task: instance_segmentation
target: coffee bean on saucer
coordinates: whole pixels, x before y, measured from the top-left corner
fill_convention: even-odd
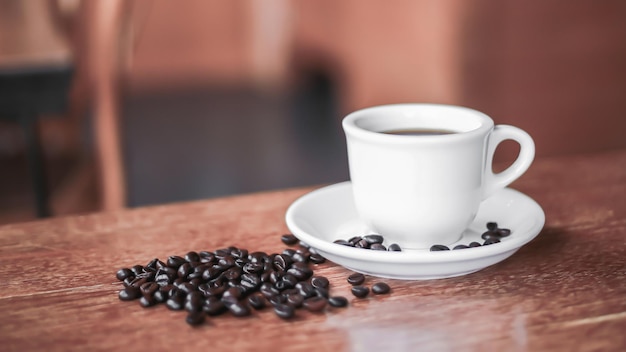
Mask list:
[[[509,229],[503,228],[499,228],[495,231],[502,237],[507,237],[511,234],[511,230]]]
[[[347,282],[352,285],[355,286],[360,285],[365,281],[365,277],[363,274],[359,273],[353,273],[355,274],[351,274],[347,279]]]
[[[294,245],[298,243],[299,241],[297,237],[295,235],[291,234],[285,234],[281,236],[281,240],[284,244],[289,245]]]
[[[401,247],[398,244],[394,243],[390,245],[389,244],[388,251],[401,251]]]
[[[503,236],[501,236],[495,231],[485,231],[481,236],[481,237],[483,240],[494,239],[499,239]]]
[[[373,243],[375,244],[371,244],[369,249],[374,250],[387,251],[387,249],[383,244],[379,243]]]
[[[333,243],[348,246],[353,247],[354,245],[348,241],[346,240],[340,239],[336,239],[338,240],[333,241]]]
[[[363,237],[364,240],[371,244],[377,244],[375,243],[382,244],[384,240],[383,236],[376,234],[371,234]]]
[[[495,238],[490,238],[486,240],[485,240],[483,244],[484,245],[489,245],[501,242],[499,239]]]
[[[355,246],[357,243],[363,239],[362,236],[352,236],[348,241],[351,245]]]
[[[390,290],[391,290],[389,285],[383,282],[378,282],[374,284],[371,289],[374,294],[386,294],[390,292]]]
[[[367,296],[368,295],[370,291],[369,287],[365,286],[353,286],[351,290],[352,294],[355,296],[359,298],[363,298]]]
[[[489,222],[486,224],[486,228],[490,231],[493,231],[497,229],[498,228],[498,224],[495,222]]]
[[[470,248],[481,247],[481,244],[477,242],[474,241],[470,243],[469,246]]]
[[[456,245],[453,249],[454,250],[464,249],[471,248],[467,245],[459,244],[460,245]]]
[[[437,244],[430,247],[430,251],[445,251],[450,250],[448,246]]]

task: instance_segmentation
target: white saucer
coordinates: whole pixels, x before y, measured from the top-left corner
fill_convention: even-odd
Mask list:
[[[498,222],[499,227],[512,229],[511,235],[502,239],[500,243],[480,247],[457,250],[431,252],[427,249],[421,250],[404,250],[400,252],[379,251],[356,248],[333,243],[337,239],[348,239],[353,236],[374,233],[358,217],[353,201],[351,182],[343,182],[321,188],[299,198],[288,209],[286,215],[287,226],[294,235],[328,259],[351,270],[374,276],[411,280],[434,279],[458,276],[472,273],[497,263],[507,258],[538,235],[545,223],[545,215],[542,209],[534,200],[520,192],[509,188],[501,190],[483,202],[474,221],[464,233],[461,240],[449,247],[474,241],[482,243],[481,234],[486,231],[486,223],[492,221]]]

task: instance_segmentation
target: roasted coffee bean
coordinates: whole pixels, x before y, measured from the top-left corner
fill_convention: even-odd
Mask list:
[[[288,286],[291,285],[287,282],[283,281],[279,281],[274,284],[274,286],[275,288],[280,291],[284,291],[285,290],[294,287],[292,286]]]
[[[169,256],[167,260],[167,266],[172,268],[177,269],[183,264],[187,261],[183,258],[179,256]]]
[[[158,303],[162,303],[166,301],[168,297],[167,298],[167,293],[164,292],[159,290],[160,291],[156,291],[153,296],[154,300]]]
[[[384,240],[383,236],[376,234],[371,234],[369,235],[363,236],[363,239],[369,243],[370,244],[382,244]]]
[[[214,253],[207,251],[201,251],[200,253],[199,251],[200,262],[203,263],[214,263],[215,261],[215,257]]]
[[[273,296],[280,294],[280,291],[274,287],[271,283],[262,283],[261,286],[259,290],[262,295],[267,298]]]
[[[365,239],[361,239],[361,240],[354,245],[358,248],[369,249],[371,244],[366,240]]]
[[[462,244],[458,244],[460,245],[456,245],[453,249],[454,250],[465,249],[469,248],[469,246]]]
[[[120,281],[124,281],[126,278],[133,277],[134,279],[134,273],[128,268],[123,268],[119,270],[118,270],[116,274],[116,278]]]
[[[300,294],[306,298],[316,296],[317,294],[316,288],[309,283],[305,282],[300,282],[296,285],[296,289],[298,289]]]
[[[309,261],[315,264],[321,264],[325,262],[326,260],[321,254],[317,253],[311,253],[310,258],[309,256]]]
[[[266,307],[266,300],[263,295],[257,292],[258,293],[251,294],[247,299],[251,307],[257,310],[260,310]]]
[[[298,238],[292,234],[285,234],[281,236],[281,240],[284,244],[289,245],[294,245],[298,243]]]
[[[159,268],[159,262],[158,258],[154,258],[144,266],[144,270],[154,271]]]
[[[486,228],[491,231],[493,231],[497,229],[498,228],[498,224],[495,222],[489,222],[486,224]]]
[[[281,303],[277,303],[279,304],[274,305],[274,310],[276,315],[281,318],[284,319],[289,319],[294,317],[295,315],[295,309],[292,305]]]
[[[329,292],[328,289],[324,288],[315,288],[316,292],[316,295],[319,296],[326,298],[330,297],[329,296]]]
[[[401,247],[397,244],[395,243],[390,245],[389,244],[388,251],[401,251]]]
[[[437,244],[430,247],[430,251],[445,251],[450,250],[449,247],[445,246],[446,245],[441,245]]]
[[[189,313],[188,314],[186,318],[186,322],[190,325],[194,326],[202,324],[205,320],[205,315],[203,312],[199,311],[193,311]]]
[[[360,241],[363,239],[362,236],[354,236],[347,241],[354,246]]]
[[[124,279],[123,282],[124,287],[128,287],[132,285],[131,284],[135,279],[135,278],[134,274]]]
[[[311,278],[311,285],[316,288],[328,288],[329,286],[329,281],[326,277],[320,276],[315,276]]]
[[[305,299],[304,298],[300,293],[294,292],[296,293],[290,293],[286,295],[286,302],[292,305],[297,308],[301,307]]]
[[[494,239],[499,239],[502,237],[495,231],[485,231],[481,236],[481,237],[483,240]]]
[[[146,308],[149,307],[156,305],[158,303],[159,303],[154,297],[150,296],[142,296],[139,300],[141,306]]]
[[[251,274],[257,274],[262,272],[265,266],[261,263],[255,262],[248,262],[242,267],[243,272]]]
[[[293,260],[290,256],[282,254],[279,254],[274,257],[273,265],[274,263],[274,268],[278,271],[284,272],[285,271],[290,267],[293,262]]]
[[[315,296],[317,297],[306,298],[302,304],[303,307],[312,312],[318,312],[324,309],[326,306],[328,302],[326,298],[319,296]]]
[[[275,306],[278,304],[282,304],[287,302],[287,298],[286,296],[282,294],[272,296],[268,297],[265,298],[274,306]]]
[[[292,259],[296,262],[308,262],[311,254],[307,251],[301,251],[293,254]]]
[[[200,262],[200,257],[198,253],[193,251],[189,251],[184,257],[186,261],[191,263],[196,262]]]
[[[187,277],[192,271],[193,270],[190,263],[184,263],[178,267],[177,274],[178,277],[183,279]]]
[[[235,316],[238,317],[243,317],[248,316],[252,313],[251,312],[249,308],[245,303],[241,302],[236,302],[230,305],[227,305],[228,310]]]
[[[219,300],[207,300],[203,305],[202,309],[205,314],[212,316],[216,316],[221,314],[227,311],[228,309],[224,303]]]
[[[482,245],[479,243],[474,241],[470,243],[469,246],[471,248],[479,247]]]
[[[259,276],[247,273],[244,273],[241,277],[241,284],[247,288],[251,289],[255,289],[259,287],[262,283],[260,278]]]
[[[346,297],[340,296],[333,296],[328,298],[328,303],[333,307],[346,307],[348,304],[348,300]]]
[[[374,250],[386,251],[388,249],[385,246],[379,243],[373,243],[375,244],[371,244],[369,249]]]
[[[194,311],[201,311],[203,306],[204,298],[204,296],[198,291],[196,291],[191,293],[186,296],[184,308],[189,312]]]
[[[143,296],[151,296],[159,289],[159,285],[154,282],[146,282],[140,286],[140,290]]]
[[[130,268],[130,269],[135,275],[136,276],[141,274],[142,272],[143,274],[143,266],[139,265],[136,265]]]
[[[485,240],[483,244],[484,245],[489,245],[501,242],[499,239],[495,238],[490,238],[486,240]]]
[[[141,297],[141,293],[138,287],[137,287],[130,286],[125,288],[120,291],[119,292],[118,296],[120,300],[127,301],[133,300],[138,298]]]
[[[313,274],[313,270],[305,263],[295,262],[287,271],[287,273],[293,275],[297,279],[301,281],[306,280],[308,280]]]
[[[296,249],[291,248],[287,248],[283,250],[281,254],[286,256],[291,257],[296,253]]]
[[[342,239],[338,239],[334,241],[333,242],[333,243],[341,245],[349,246],[353,247],[354,245],[348,241]]]
[[[240,278],[242,274],[242,269],[238,267],[234,266],[224,271],[224,273],[223,274],[226,280],[230,281],[234,281]]]
[[[286,289],[294,288],[295,286],[299,281],[295,276],[289,273],[288,273],[283,276],[281,281],[284,283],[284,287],[283,290]]]
[[[218,265],[217,263],[218,268],[222,270],[226,270],[234,266],[235,266],[235,259],[232,255],[228,254],[218,260]]]
[[[184,307],[184,299],[174,296],[175,297],[171,297],[166,301],[166,305],[169,309],[174,310],[182,310]]]
[[[363,298],[367,296],[368,295],[370,291],[369,287],[365,286],[353,286],[351,290],[352,294],[355,296],[359,298]]]
[[[509,229],[504,228],[500,228],[495,231],[502,237],[507,237],[511,234],[511,230]]]
[[[373,285],[372,286],[371,291],[375,294],[386,294],[390,292],[390,290],[391,290],[389,285],[383,282],[378,282]]]
[[[353,286],[360,285],[365,281],[365,277],[363,274],[359,273],[353,273],[355,274],[351,274],[347,279],[347,282]]]

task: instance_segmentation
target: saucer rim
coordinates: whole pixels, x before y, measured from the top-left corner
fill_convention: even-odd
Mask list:
[[[299,197],[289,206],[285,215],[287,226],[297,238],[314,248],[324,252],[328,252],[336,256],[357,259],[362,259],[366,255],[369,262],[380,263],[408,264],[435,263],[444,263],[461,262],[469,260],[482,259],[498,256],[511,251],[515,251],[534,239],[538,235],[545,224],[545,213],[539,204],[526,194],[509,187],[497,191],[492,197],[506,193],[510,193],[512,197],[524,198],[536,207],[536,214],[532,215],[535,220],[534,224],[523,232],[523,236],[510,237],[505,241],[496,244],[463,250],[438,251],[432,252],[428,249],[406,249],[401,252],[364,250],[359,248],[338,245],[310,234],[299,226],[296,218],[297,212],[302,205],[318,197],[322,197],[329,193],[338,192],[348,192],[344,189],[351,186],[351,181],[344,181],[319,188]]]

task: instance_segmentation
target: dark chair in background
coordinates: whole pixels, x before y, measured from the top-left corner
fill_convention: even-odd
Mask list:
[[[3,11],[0,41],[0,119],[7,120],[20,124],[24,132],[27,151],[27,156],[36,202],[36,214],[40,217],[49,216],[48,191],[44,158],[43,158],[38,127],[40,117],[63,112],[67,104],[74,68],[69,46],[52,24],[47,2],[26,2],[11,0],[0,0],[0,7]]]

